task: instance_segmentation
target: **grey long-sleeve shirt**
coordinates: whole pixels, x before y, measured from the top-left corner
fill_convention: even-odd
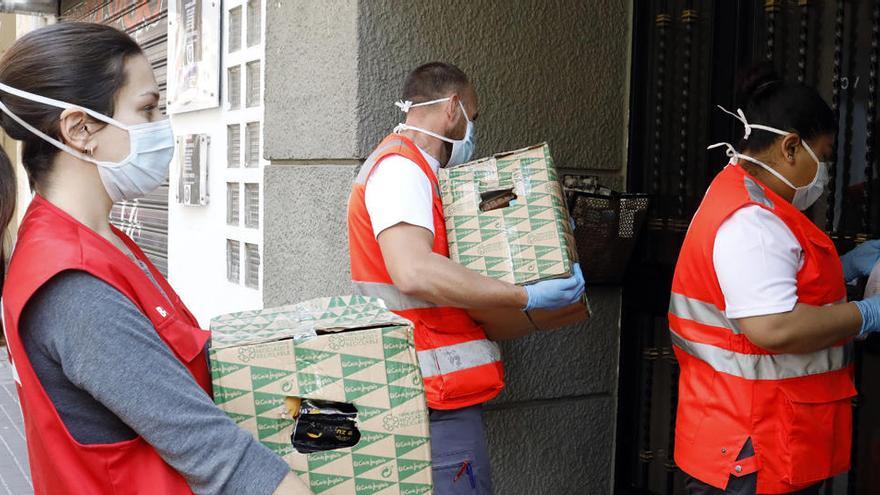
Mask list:
[[[196,494],[271,494],[290,470],[285,462],[239,427],[214,404],[158,335],[149,320],[122,294],[104,282],[84,272],[70,271],[59,274],[42,287],[27,305],[21,319],[20,331],[26,352],[40,380],[72,436],[81,443],[90,444],[119,442],[139,435],[152,445],[166,462],[182,474]]]

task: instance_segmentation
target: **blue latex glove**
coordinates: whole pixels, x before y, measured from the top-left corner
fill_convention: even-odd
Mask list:
[[[868,334],[880,331],[880,293],[869,298],[855,302],[862,316],[862,326],[857,339],[862,339],[866,338]]]
[[[850,282],[858,278],[868,277],[875,264],[880,260],[880,239],[866,241],[840,258],[843,266],[845,282]]]
[[[576,263],[573,267],[573,275],[568,278],[542,281],[525,287],[528,294],[528,302],[524,310],[529,311],[537,309],[559,309],[576,303],[583,295],[585,291],[585,283],[580,266]]]

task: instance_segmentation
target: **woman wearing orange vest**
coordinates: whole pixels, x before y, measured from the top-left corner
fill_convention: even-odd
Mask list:
[[[872,240],[840,259],[830,238],[802,213],[820,197],[828,180],[827,160],[832,160],[836,125],[833,112],[813,88],[780,80],[768,66],[758,66],[741,79],[739,101],[745,102],[744,109],[731,114],[745,126],[745,136],[737,150],[726,142],[730,164],[713,180],[690,226],[676,267],[668,316],[674,350],[680,365],[679,399],[675,440],[675,462],[686,474],[689,494],[818,494],[823,481],[849,469],[851,444],[851,399],[856,393],[852,379],[851,340],[880,330],[880,297],[846,304],[845,282],[867,275],[880,256],[880,244]]]
[[[35,31],[19,39],[0,59],[0,126],[12,138],[22,142],[22,161],[35,194],[23,219],[3,289],[2,312],[10,359],[24,418],[33,488],[36,494],[233,494],[310,493],[283,461],[214,406],[205,347],[211,333],[202,329],[175,292],[133,241],[108,222],[113,202],[140,199],[166,181],[175,143],[169,122],[159,110],[159,90],[149,63],[139,46],[124,33],[99,24],[61,23]],[[7,155],[0,149],[0,234],[6,229],[15,208],[16,178]]]

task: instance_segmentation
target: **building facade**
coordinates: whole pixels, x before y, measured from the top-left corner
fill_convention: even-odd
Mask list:
[[[733,81],[737,68],[761,60],[773,61],[786,76],[816,85],[834,106],[841,123],[834,191],[814,214],[842,249],[879,234],[880,196],[874,185],[876,140],[875,122],[880,34],[880,1],[823,0],[788,2],[766,0],[694,1],[553,0],[412,2],[380,0],[220,0],[196,2],[219,13],[219,23],[202,28],[218,55],[216,106],[171,115],[177,136],[200,135],[207,139],[207,204],[192,206],[179,202],[184,154],[177,153],[167,186],[141,201],[114,206],[112,221],[132,235],[166,274],[203,325],[220,313],[271,306],[350,292],[345,218],[349,188],[364,158],[404,116],[394,105],[408,70],[431,60],[451,61],[466,71],[475,83],[480,102],[478,157],[547,141],[562,173],[593,176],[614,189],[650,193],[655,207],[624,286],[589,286],[593,317],[582,325],[503,344],[508,388],[485,409],[498,493],[681,493],[683,477],[671,457],[677,374],[665,318],[672,269],[687,223],[723,158],[702,152],[706,144],[737,137],[733,123],[712,113],[713,104],[733,105]],[[64,0],[56,3],[59,19],[108,23],[129,32],[145,47],[163,91],[175,75],[168,58],[170,0]],[[880,465],[877,374],[879,349],[861,346],[854,471],[834,481],[826,493],[869,493],[880,484],[870,466]],[[0,49],[27,30],[52,20],[29,18],[14,31],[0,30]],[[30,196],[22,172],[20,178],[20,212]]]

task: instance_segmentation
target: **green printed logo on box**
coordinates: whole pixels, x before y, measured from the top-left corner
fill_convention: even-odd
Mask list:
[[[355,478],[355,489],[357,495],[371,495],[394,485],[394,483],[385,481],[359,478]]]
[[[429,441],[429,437],[422,437],[403,435],[395,435],[395,447],[397,456],[399,457],[413,450],[423,446]]]
[[[382,359],[340,354],[343,373],[344,378],[376,365],[382,362]]]
[[[351,479],[351,477],[339,476],[323,474],[310,473],[309,477],[311,490],[315,493],[321,493]]]
[[[386,373],[389,383],[392,383],[406,377],[411,377],[410,384],[416,386],[420,386],[421,377],[419,375],[419,367],[410,363],[403,363],[390,361],[386,363]]]
[[[358,454],[352,454],[353,465],[355,476],[360,475],[394,460],[392,457],[387,457]]]
[[[282,379],[286,379],[292,372],[285,370],[280,370],[269,368],[265,368],[254,366],[250,366],[252,385],[254,389],[258,389]]]
[[[323,375],[319,375],[311,373],[297,373],[299,395],[303,396],[307,396],[312,393],[336,382],[339,381],[339,378]]]
[[[383,384],[348,379],[344,379],[345,400],[349,402],[353,401],[365,395],[385,387]]]
[[[433,491],[433,486],[429,484],[423,484],[401,483],[400,488],[399,495],[430,495]]]
[[[411,347],[411,343],[404,339],[393,337],[386,334],[383,338],[384,357],[387,359],[395,356],[410,349]]]
[[[254,392],[254,404],[257,415],[262,414],[272,410],[279,410],[283,405],[285,396],[260,392]]]
[[[223,362],[216,360],[211,360],[212,367],[211,371],[213,376],[221,376],[228,375],[235,372],[245,368],[245,365],[234,363]]]
[[[216,385],[213,387],[214,399],[215,403],[219,405],[238,398],[251,392],[247,390],[237,389],[220,385]]]
[[[414,475],[425,469],[430,468],[432,462],[428,461],[409,460],[403,459],[398,459],[397,463],[398,465],[398,474],[400,481]]]

